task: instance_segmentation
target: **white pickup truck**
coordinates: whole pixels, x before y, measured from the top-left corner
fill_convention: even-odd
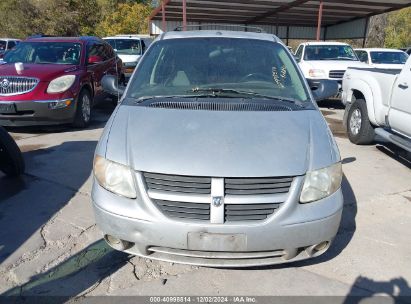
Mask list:
[[[402,70],[388,69],[360,68],[352,68],[348,69],[343,78],[343,102],[347,105],[345,113],[344,121],[350,141],[355,144],[369,144],[373,142],[376,134],[410,152],[411,152],[411,56],[406,63]]]

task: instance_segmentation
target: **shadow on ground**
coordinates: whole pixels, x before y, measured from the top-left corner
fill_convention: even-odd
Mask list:
[[[352,287],[343,304],[378,303],[411,303],[411,287],[405,279],[401,277],[393,279],[389,281],[375,281],[366,277],[360,276],[359,275],[352,286]],[[364,289],[369,292],[367,295],[358,296],[358,288]]]
[[[2,263],[20,247],[26,242],[62,208],[70,201],[90,176],[92,169],[92,164],[96,141],[72,141],[44,149],[39,149],[24,153],[25,160],[30,173],[26,174],[21,179],[10,179],[0,175],[0,227],[0,263]]]
[[[31,302],[30,297],[35,296],[58,296],[58,302],[62,303],[74,296],[80,297],[93,290],[105,279],[114,273],[128,262],[129,258],[127,254],[111,249],[102,239],[90,245],[80,252],[46,272],[32,277],[28,283],[15,287],[5,292],[0,296],[27,297],[27,302]]]

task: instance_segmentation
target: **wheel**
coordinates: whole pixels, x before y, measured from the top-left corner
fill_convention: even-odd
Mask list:
[[[80,93],[77,99],[77,106],[75,115],[73,123],[73,126],[77,128],[83,128],[87,127],[90,121],[91,117],[91,95],[89,91],[85,89],[83,89]]]
[[[351,142],[355,144],[361,145],[370,144],[374,141],[375,135],[374,129],[369,120],[367,108],[365,100],[361,99],[357,99],[351,107],[348,114],[347,121],[347,129],[348,137]]]
[[[13,138],[12,138],[4,128],[0,127],[0,170],[4,172],[8,176],[12,177],[16,177],[24,173],[25,168],[25,164],[20,150]]]

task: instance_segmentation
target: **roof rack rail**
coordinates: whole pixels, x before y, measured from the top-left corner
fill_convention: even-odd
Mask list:
[[[197,30],[231,30],[226,28],[239,28],[244,29],[245,32],[247,32],[266,33],[262,28],[254,26],[243,25],[227,24],[200,24],[196,25],[188,25],[186,26],[186,30],[196,30],[192,28],[197,28]],[[183,26],[179,26],[174,29],[174,31],[184,31],[184,27]]]

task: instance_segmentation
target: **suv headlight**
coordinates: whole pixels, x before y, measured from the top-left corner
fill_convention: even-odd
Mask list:
[[[136,191],[131,169],[128,167],[108,160],[103,157],[96,155],[93,168],[94,174],[99,184],[104,188],[116,194],[124,196],[132,199],[136,198]]]
[[[343,176],[342,167],[341,163],[337,163],[329,167],[313,171],[307,172],[305,179],[303,188],[300,199],[300,203],[308,203],[322,199],[327,197],[331,195],[337,191],[341,187],[342,177]]]
[[[309,76],[312,78],[326,78],[327,76],[325,71],[321,69],[310,69],[309,72]]]
[[[51,81],[47,89],[47,93],[53,94],[54,93],[61,93],[67,91],[73,84],[75,80],[76,76],[74,75],[66,75],[57,78]]]

